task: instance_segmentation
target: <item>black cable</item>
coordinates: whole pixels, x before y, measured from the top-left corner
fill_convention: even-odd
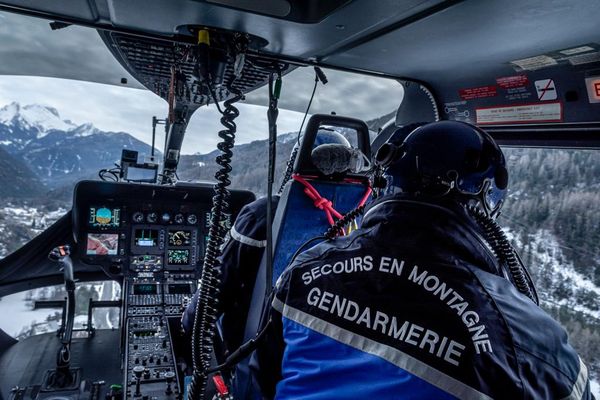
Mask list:
[[[231,368],[245,358],[251,354],[257,348],[260,343],[264,338],[272,321],[269,319],[263,328],[259,331],[255,337],[249,340],[243,344],[229,356],[227,358],[223,363],[214,367],[210,368],[207,372],[209,374],[222,371]]]
[[[294,148],[286,165],[286,169],[279,189],[278,194],[282,193],[285,185],[291,178],[296,158],[300,149],[300,136],[312,103],[313,99],[314,98],[319,80],[320,80],[315,68],[315,79],[313,89],[305,112],[302,121],[301,125],[298,131],[296,140],[296,144]]]
[[[243,93],[230,84],[228,90],[235,95],[225,102],[220,122],[226,129],[220,131],[219,136],[222,140],[217,146],[222,153],[216,157],[216,163],[221,167],[215,174],[216,183],[214,189],[213,206],[211,210],[211,218],[199,288],[199,295],[194,319],[192,341],[192,354],[194,370],[188,392],[188,400],[197,400],[201,398],[206,389],[213,348],[213,340],[217,321],[220,286],[220,262],[221,248],[226,231],[222,224],[225,214],[229,208],[230,192],[226,189],[230,184],[229,174],[232,169],[230,165],[237,127],[234,121],[239,115],[239,111],[233,104],[243,98]],[[213,100],[219,109],[214,92],[210,91],[213,96]]]
[[[356,218],[364,213],[366,205],[361,205],[347,213],[340,219],[335,222],[324,234],[324,236],[331,240],[343,233],[343,228],[355,220]]]
[[[99,178],[103,181],[107,181],[118,182],[120,179],[121,174],[123,170],[119,164],[115,163],[115,167],[108,169],[101,169],[98,173]]]
[[[268,118],[269,128],[268,171],[267,185],[266,230],[266,277],[265,296],[268,298],[272,289],[273,269],[273,235],[272,230],[273,212],[272,208],[273,186],[275,173],[277,132],[278,102],[281,86],[281,77],[280,73],[275,83],[275,73],[271,72],[269,76],[269,106],[267,114]]]
[[[528,271],[517,253],[510,243],[504,232],[494,219],[491,218],[485,213],[477,207],[471,206],[466,209],[483,230],[486,239],[499,262],[507,266],[509,272],[514,284],[519,291],[528,297],[539,306],[539,298],[533,281]]]

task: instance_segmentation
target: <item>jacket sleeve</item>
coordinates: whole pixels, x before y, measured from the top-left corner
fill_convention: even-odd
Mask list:
[[[238,277],[239,272],[238,270],[239,260],[243,258],[245,253],[253,249],[247,249],[245,245],[232,239],[228,236],[223,248],[223,252],[220,258],[221,268],[221,299],[219,303],[219,313],[220,315],[228,303],[228,298],[227,293],[231,292],[231,288]],[[191,335],[193,327],[194,315],[198,304],[199,290],[197,290],[182,316],[182,327],[187,335]]]
[[[287,295],[291,272],[288,268],[278,280],[270,300],[266,305],[267,309],[264,316],[261,326],[266,326],[266,332],[257,349],[253,354],[250,366],[256,386],[260,389],[263,399],[273,399],[275,395],[277,383],[282,379],[282,363],[285,347],[285,343],[283,337],[283,330],[282,315],[273,305],[274,301],[281,303]]]
[[[230,310],[238,310],[248,306],[248,300],[251,296],[256,276],[266,245],[266,198],[260,198],[242,208],[227,236],[220,259],[221,269],[221,294],[219,304],[219,314],[226,313]],[[182,325],[186,333],[190,335],[193,325],[193,320],[199,294],[198,290],[182,316]],[[273,209],[276,209],[279,199],[276,195],[273,199]]]

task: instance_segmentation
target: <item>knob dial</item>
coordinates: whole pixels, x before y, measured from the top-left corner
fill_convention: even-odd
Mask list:
[[[161,221],[165,224],[169,223],[171,219],[171,217],[169,213],[163,213],[161,216]]]
[[[187,218],[187,223],[191,225],[195,225],[197,223],[198,219],[196,215],[194,214],[189,214]]]
[[[155,212],[151,212],[147,214],[146,219],[148,223],[156,223],[158,219],[158,214]]]
[[[174,218],[174,222],[179,225],[183,224],[185,221],[184,215],[180,213],[178,214],[176,214]]]
[[[132,217],[133,222],[138,223],[142,223],[144,220],[144,214],[141,212],[135,212]]]

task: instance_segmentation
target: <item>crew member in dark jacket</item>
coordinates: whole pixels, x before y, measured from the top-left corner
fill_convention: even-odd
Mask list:
[[[289,399],[591,399],[586,366],[568,342],[566,331],[537,305],[538,299],[531,279],[495,221],[506,194],[508,177],[502,152],[489,135],[477,128],[464,123],[445,121],[419,127],[401,143],[393,139],[380,149],[377,159],[385,170],[387,185],[383,195],[367,208],[361,228],[348,236],[322,243],[299,255],[283,273],[276,285],[267,337],[256,355],[257,378],[266,398]]]
[[[221,295],[219,306],[222,314],[221,329],[224,348],[228,353],[237,349],[242,343],[246,319],[249,309],[257,273],[266,247],[266,214],[267,198],[263,197],[243,207],[230,230],[222,252],[221,260],[222,272],[221,280],[222,284]],[[351,147],[347,139],[339,132],[329,129],[319,129],[313,148],[326,144],[339,144],[344,146]],[[199,291],[197,291],[182,317],[182,324],[185,331],[191,335]],[[275,212],[280,196],[273,196],[272,210]]]

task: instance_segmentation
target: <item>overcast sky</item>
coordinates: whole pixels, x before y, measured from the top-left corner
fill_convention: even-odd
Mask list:
[[[146,142],[151,142],[151,116],[166,117],[167,103],[149,91],[132,89],[140,86],[111,55],[95,30],[74,26],[51,32],[47,21],[8,13],[0,13],[0,107],[13,101],[23,104],[40,104],[55,107],[63,117],[79,124],[90,122],[102,130],[127,132]],[[389,113],[397,108],[402,98],[402,87],[395,81],[335,71],[326,71],[330,83],[325,86],[320,85],[310,113],[329,113],[333,111],[339,114],[368,120]],[[314,80],[313,68],[299,68],[284,78],[278,125],[280,133],[297,130],[311,93]],[[212,105],[197,110],[190,123],[183,146],[183,154],[212,151],[218,141],[217,132],[221,127],[218,114]],[[240,104],[237,144],[267,137],[266,109],[267,99],[266,87],[247,95],[247,104]],[[119,83],[122,77],[128,77],[128,83],[125,87]],[[82,82],[81,79],[109,84]]]

